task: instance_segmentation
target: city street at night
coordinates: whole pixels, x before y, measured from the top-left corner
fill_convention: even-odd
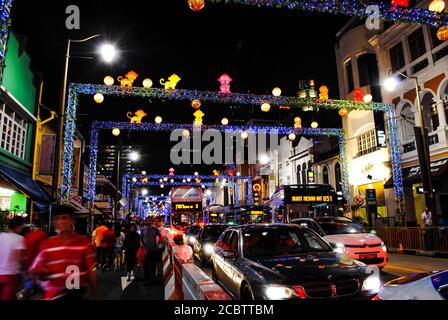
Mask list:
[[[448,15],[445,0],[382,1],[340,0],[161,0],[120,2],[113,0],[36,1],[0,0],[0,304],[18,300],[16,312],[29,301],[81,302],[107,306],[93,309],[120,312],[161,312],[167,318],[207,318],[242,315],[281,319],[297,313],[299,303],[336,301],[338,308],[315,308],[318,312],[365,314],[367,309],[381,312],[382,301],[443,301],[448,299]],[[365,309],[358,313],[346,302],[356,301]]]

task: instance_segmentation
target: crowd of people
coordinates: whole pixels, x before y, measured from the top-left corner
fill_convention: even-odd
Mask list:
[[[23,218],[16,216],[9,220],[7,232],[0,232],[0,300],[14,300],[18,299],[67,300],[98,299],[97,280],[97,272],[122,272],[126,269],[127,280],[132,281],[136,274],[137,266],[144,270],[144,281],[147,286],[161,281],[162,275],[162,255],[166,241],[165,227],[161,218],[149,219],[142,222],[138,221],[127,223],[123,222],[117,227],[111,222],[99,223],[93,232],[91,237],[79,235],[75,230],[75,221],[76,217],[73,210],[69,206],[59,205],[53,211],[52,224],[55,232],[48,234],[43,228],[27,226]]]

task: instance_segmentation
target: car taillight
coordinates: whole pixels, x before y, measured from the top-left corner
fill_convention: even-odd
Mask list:
[[[297,298],[304,299],[306,298],[306,296],[304,288],[300,286],[294,286],[293,289],[295,290],[297,297]]]
[[[371,299],[372,300],[383,300],[378,296],[376,296]]]

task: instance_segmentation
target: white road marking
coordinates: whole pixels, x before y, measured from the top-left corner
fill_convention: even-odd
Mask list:
[[[127,281],[128,277],[126,275],[125,277],[121,277],[121,287],[123,292],[135,279],[135,277],[133,276],[131,276],[131,281]]]

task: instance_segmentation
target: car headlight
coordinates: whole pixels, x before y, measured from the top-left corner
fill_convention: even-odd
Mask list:
[[[268,300],[280,300],[287,299],[291,298],[295,296],[295,291],[292,289],[287,287],[281,286],[267,286],[265,289],[265,294]]]
[[[211,244],[205,244],[203,248],[204,253],[207,255],[211,255],[213,252],[213,245]]]
[[[342,243],[334,243],[330,244],[333,246],[333,251],[337,253],[344,254],[345,252],[345,245]]]
[[[374,293],[378,293],[380,290],[381,286],[381,282],[379,277],[375,276],[371,276],[364,280],[363,287],[362,291],[369,291]]]
[[[384,242],[381,243],[381,244],[383,252],[387,252],[387,247],[386,247]]]
[[[197,239],[193,236],[192,235],[189,239],[189,243],[192,244],[194,244],[196,240]]]

